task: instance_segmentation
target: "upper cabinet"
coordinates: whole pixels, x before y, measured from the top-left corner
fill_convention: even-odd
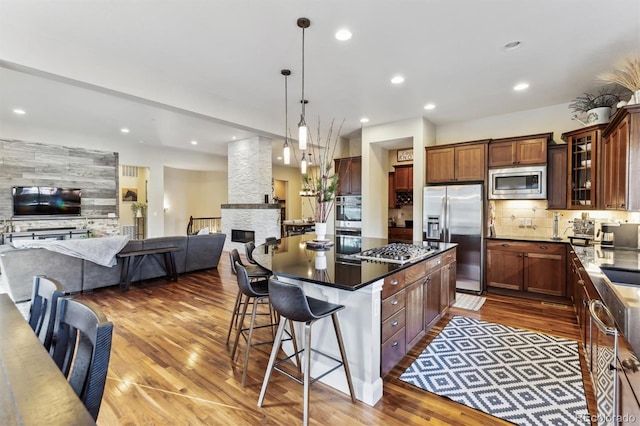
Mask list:
[[[548,209],[567,209],[567,144],[557,144],[548,146],[547,177],[547,193]]]
[[[630,184],[637,184],[640,180],[640,104],[623,107],[617,112],[610,123],[602,133],[603,140],[602,179],[602,193],[603,197],[602,206],[606,209],[640,211],[640,192],[637,188],[631,188]]]
[[[350,158],[335,159],[335,167],[339,177],[337,195],[361,195],[362,187],[362,179],[361,175],[362,165],[362,161],[361,157],[348,157]]]
[[[607,124],[587,127],[563,134],[562,139],[567,142],[567,195],[567,209],[595,209],[599,207],[598,195],[600,190],[599,162],[601,145],[601,137],[602,131]]]
[[[394,165],[395,173],[395,191],[413,191],[413,165],[408,165],[404,166]]]
[[[430,147],[426,148],[426,183],[462,182],[465,181],[484,181],[486,174],[486,164],[487,140],[483,140],[440,147]]]
[[[491,141],[489,145],[489,167],[507,167],[546,164],[547,160],[547,145],[552,139],[552,133],[544,133],[544,134],[524,136],[513,138],[496,139]]]

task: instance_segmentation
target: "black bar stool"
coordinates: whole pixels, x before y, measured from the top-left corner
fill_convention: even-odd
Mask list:
[[[286,283],[270,278],[269,283],[269,292],[271,304],[280,316],[280,320],[269,362],[264,379],[258,403],[261,408],[265,396],[272,370],[276,370],[302,384],[304,389],[304,409],[303,424],[307,426],[309,417],[309,385],[340,367],[344,367],[350,394],[352,402],[356,402],[348,363],[337,316],[337,312],[344,309],[344,305],[335,304],[305,296],[303,289],[299,285]],[[331,315],[341,356],[341,360],[335,358],[311,348],[311,327],[314,322]],[[275,361],[281,345],[286,320],[305,323],[305,348],[284,359]],[[311,350],[336,362],[337,365],[316,378],[310,378],[311,358]],[[303,368],[304,372],[302,380],[279,368],[280,364],[304,351]]]
[[[274,343],[274,328],[277,322],[276,317],[269,302],[269,297],[268,284],[267,280],[254,281],[250,281],[245,267],[239,264],[235,264],[238,271],[237,280],[241,295],[245,297],[244,303],[242,301],[243,308],[236,335],[231,355],[232,362],[234,359],[241,334],[246,340],[246,344],[243,368],[242,387],[246,387],[245,386],[250,350],[253,347]],[[258,313],[258,304],[263,303],[268,304],[269,314],[269,323],[256,326],[256,315],[268,315],[265,313]],[[272,328],[271,339],[267,341],[254,342],[253,335],[255,330],[268,327]],[[244,321],[247,314],[247,310],[250,303],[252,306],[250,324],[248,327],[244,327]],[[291,335],[291,339],[296,352],[297,346],[294,335]],[[300,365],[299,358],[297,358],[297,365]]]
[[[238,275],[236,264],[240,264],[246,269],[248,277],[252,281],[267,280],[271,275],[271,271],[255,265],[243,265],[240,255],[237,249],[232,249],[229,253],[231,269],[234,275]],[[237,328],[237,323],[240,315],[242,295],[242,292],[238,289],[234,307],[227,335],[226,344],[229,344],[231,334],[234,324]]]

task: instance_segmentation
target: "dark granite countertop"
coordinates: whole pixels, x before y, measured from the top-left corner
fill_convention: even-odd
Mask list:
[[[384,277],[413,265],[417,262],[430,258],[456,246],[458,244],[438,243],[430,243],[429,246],[433,248],[434,252],[428,256],[417,261],[403,264],[381,263],[360,260],[353,258],[354,248],[335,245],[324,251],[318,251],[307,249],[305,242],[313,239],[312,234],[282,238],[277,245],[259,245],[253,252],[254,259],[261,265],[272,270],[273,274],[345,290],[354,291],[362,288]],[[361,250],[376,248],[388,244],[391,240],[384,239],[363,237],[361,241]],[[322,257],[326,258],[326,269],[316,269],[316,262],[323,263]],[[335,236],[327,235],[328,239],[335,242]],[[423,245],[422,241],[412,243]]]

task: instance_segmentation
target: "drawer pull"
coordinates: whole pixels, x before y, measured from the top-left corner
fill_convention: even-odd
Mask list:
[[[398,284],[398,280],[394,279],[393,280],[392,279],[390,283],[392,286],[396,286]]]
[[[507,248],[509,247],[509,244],[505,243],[504,244],[503,242],[502,247]]]
[[[393,326],[391,327],[394,327],[398,325],[398,320],[394,320],[391,325]]]
[[[396,305],[398,304],[398,300],[397,299],[393,299],[391,303],[392,305]]]
[[[538,247],[542,250],[546,250],[549,248],[546,246],[540,246]]]
[[[394,341],[391,346],[394,347],[398,346],[399,342],[398,344],[398,341]]]

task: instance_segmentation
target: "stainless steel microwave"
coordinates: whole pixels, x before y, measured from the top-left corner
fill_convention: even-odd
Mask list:
[[[533,166],[531,167],[520,167],[497,169],[489,169],[489,199],[547,199],[547,166]]]

